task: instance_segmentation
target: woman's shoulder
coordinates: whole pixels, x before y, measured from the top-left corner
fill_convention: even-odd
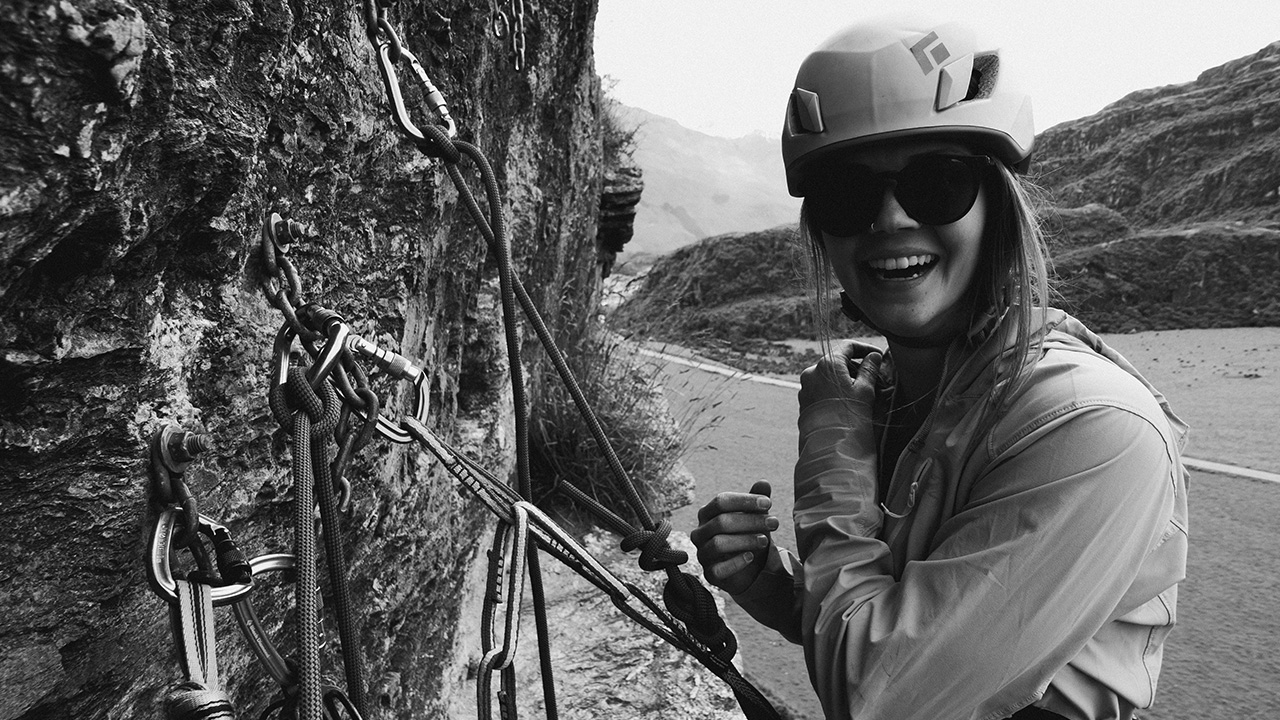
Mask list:
[[[1039,357],[1023,379],[997,424],[996,433],[1008,439],[1069,420],[1077,415],[1091,412],[1095,414],[1128,413],[1145,419],[1169,442],[1174,442],[1174,434],[1159,399],[1141,376],[1114,361],[1082,339],[1068,334],[1054,332],[1046,337]]]

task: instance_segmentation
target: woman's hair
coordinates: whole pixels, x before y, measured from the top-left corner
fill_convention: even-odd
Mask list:
[[[996,363],[996,390],[988,407],[992,413],[1003,407],[1023,380],[1031,357],[1040,351],[1043,333],[1039,332],[1050,297],[1048,255],[1040,222],[1032,200],[1041,193],[1032,183],[997,161],[984,184],[987,194],[987,215],[978,271],[968,291],[972,330],[994,319],[995,326],[992,330],[1001,347],[1013,347],[1012,362]],[[810,215],[806,201],[801,210],[800,237],[808,248],[815,291],[815,324],[826,351],[833,333],[831,322],[833,316],[832,285],[834,281],[820,231]]]

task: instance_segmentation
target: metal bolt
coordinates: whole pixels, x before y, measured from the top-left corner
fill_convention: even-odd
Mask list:
[[[188,432],[171,435],[169,439],[169,447],[172,457],[179,462],[188,462],[192,460],[200,453],[212,448],[212,440],[210,435]]]

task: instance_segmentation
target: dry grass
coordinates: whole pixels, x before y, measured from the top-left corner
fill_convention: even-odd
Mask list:
[[[678,417],[673,416],[664,394],[662,367],[635,353],[636,346],[609,333],[597,333],[582,342],[565,355],[587,401],[595,413],[605,435],[649,512],[661,516],[692,500],[693,478],[683,468],[682,460],[696,437],[717,424],[714,398],[682,408]],[[551,500],[550,506],[567,517],[589,524],[581,508],[573,508],[556,490],[557,482],[569,482],[616,514],[634,523],[636,518],[604,452],[580,414],[570,394],[552,370],[543,380],[546,388],[540,403],[533,408],[531,427],[531,455],[535,496]]]

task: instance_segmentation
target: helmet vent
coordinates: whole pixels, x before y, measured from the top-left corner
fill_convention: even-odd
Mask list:
[[[788,129],[792,134],[813,133],[820,133],[824,131],[820,102],[818,94],[797,86],[793,91],[789,102]]]
[[[999,56],[995,54],[975,55],[967,94],[961,102],[978,99],[984,99],[989,97],[993,94],[996,84],[999,68]]]

